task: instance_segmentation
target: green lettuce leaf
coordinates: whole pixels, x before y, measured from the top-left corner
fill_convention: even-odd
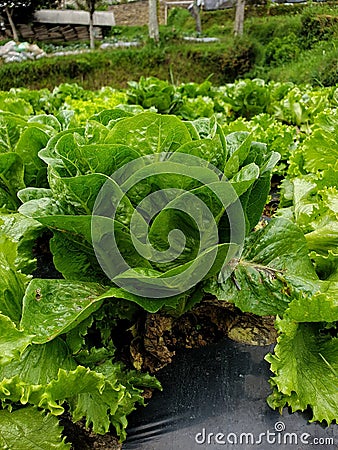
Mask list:
[[[50,411],[54,415],[61,415],[65,409],[61,406],[66,400],[70,407],[70,412],[75,422],[85,417],[87,428],[91,425],[94,433],[107,433],[111,423],[115,426],[117,432],[121,439],[125,439],[126,435],[125,429],[128,423],[126,416],[135,409],[135,403],[145,404],[142,394],[144,387],[161,388],[160,384],[154,377],[134,371],[126,372],[121,364],[113,364],[109,361],[95,366],[95,370],[79,366],[72,370],[66,370],[58,367],[58,362],[61,366],[72,365],[71,358],[67,364],[62,358],[67,352],[64,342],[60,348],[61,340],[56,340],[51,343],[38,345],[17,364],[11,364],[5,371],[6,378],[0,381],[0,399],[24,404],[28,403]],[[40,365],[47,370],[48,378],[44,372],[35,366]],[[13,374],[11,379],[8,375],[11,369]],[[58,358],[53,362],[53,357]]]
[[[13,152],[15,148],[17,142],[23,129],[26,128],[27,124],[26,120],[22,117],[18,115],[8,112],[0,112],[0,153]]]
[[[226,162],[223,171],[224,175],[228,178],[232,178],[239,170],[243,163],[245,161],[249,154],[252,141],[252,134],[245,132],[237,132],[229,134],[226,138],[227,146],[227,150],[229,153],[229,158]]]
[[[155,312],[165,305],[175,307],[182,298],[187,296],[187,293],[163,299],[140,297],[117,287],[104,287],[96,283],[51,279],[39,279],[35,278],[29,283],[23,301],[23,306],[20,327],[27,333],[35,334],[33,342],[41,344],[49,341],[60,335],[70,331],[100,308],[104,299],[124,299],[134,302],[150,312]]]
[[[266,203],[270,188],[271,174],[280,157],[279,153],[270,151],[265,144],[253,142],[251,133],[244,132],[235,132],[230,134],[226,137],[228,150],[230,155],[224,166],[224,175],[232,181],[238,181],[239,174],[246,168],[246,170],[241,177],[246,176],[251,172],[259,170],[256,176],[243,191],[239,191],[240,198],[246,219],[247,234],[257,225],[264,207]]]
[[[24,166],[21,157],[14,153],[7,153],[1,154],[0,152],[0,209],[6,212],[12,212],[16,211],[20,203],[17,197],[17,192],[25,187],[24,180]]]
[[[299,323],[308,322],[328,322],[328,323],[338,321],[338,297],[330,295],[332,291],[328,289],[326,292],[319,292],[311,296],[305,295],[301,295],[290,303],[289,307],[286,311],[284,317]],[[337,282],[335,287],[337,290]]]
[[[55,268],[62,274],[65,279],[83,282],[99,282],[105,284],[109,283],[109,279],[107,278],[98,262],[92,247],[85,241],[81,235],[77,234],[76,235],[68,234],[62,231],[58,231],[54,229],[53,232],[53,237],[50,241],[50,249],[53,255],[53,260]],[[65,258],[65,254],[67,254],[67,258]],[[75,217],[82,217],[80,216],[72,216]]]
[[[71,449],[71,444],[64,442],[65,438],[62,437],[63,428],[59,424],[58,419],[50,414],[46,415],[41,411],[34,407],[26,407],[11,412],[4,410],[0,411],[0,444],[1,448],[11,450],[35,450],[39,449],[67,450]]]
[[[38,156],[38,152],[46,146],[50,136],[44,131],[38,127],[30,126],[22,133],[15,147],[15,153],[19,155],[24,165],[24,177],[25,185],[27,186],[46,187],[47,183],[47,166]]]
[[[215,137],[206,139],[193,140],[192,142],[188,142],[179,147],[177,151],[181,153],[186,153],[206,160],[218,168],[222,168],[224,164],[225,155],[224,154],[224,149],[220,138],[217,134]]]
[[[18,245],[3,234],[0,234],[0,312],[5,315],[18,325],[21,314],[22,302],[26,287],[30,279],[31,278],[17,270],[18,254]]]
[[[12,242],[17,244],[16,255],[14,263],[16,270],[29,275],[36,269],[36,258],[34,257],[33,250],[36,240],[41,234],[43,230],[43,226],[37,221],[19,214],[4,214],[0,216],[0,233],[6,235]],[[6,254],[7,260],[10,252],[10,249],[2,249]]]
[[[99,143],[100,141],[94,144],[84,144],[79,135],[78,130],[74,130],[72,134],[70,129],[69,132],[57,135],[58,139],[53,150],[49,144],[47,148],[40,152],[40,157],[57,171],[60,176],[67,176],[84,175],[92,173],[101,173],[109,175],[115,171],[115,160],[118,156],[120,152],[126,153],[125,146],[113,146]]]
[[[273,391],[267,400],[271,407],[280,409],[289,404],[293,412],[299,410],[303,411],[310,406],[313,412],[312,421],[326,421],[328,425],[337,418],[338,402],[338,387],[337,383],[338,373],[338,339],[331,336],[329,332],[325,332],[325,323],[298,323],[287,319],[277,321],[278,329],[281,334],[278,340],[274,355],[268,354],[265,359],[271,364],[271,370],[275,374],[270,381]]]
[[[54,116],[50,114],[39,114],[29,118],[28,122],[31,123],[44,125],[44,128],[50,130],[51,134],[53,134],[56,132],[60,132],[61,130],[61,125],[57,118]]]
[[[322,226],[320,226],[311,232],[307,233],[305,236],[310,250],[313,250],[319,253],[324,254],[329,251],[338,249],[338,222],[331,220],[327,217],[326,223],[322,223]]]
[[[33,109],[30,103],[22,98],[14,95],[10,95],[13,93],[3,92],[3,90],[0,94],[0,111],[7,111],[17,115],[24,116],[29,116],[33,113]]]
[[[105,126],[109,126],[110,123],[116,123],[114,122],[123,118],[130,117],[134,116],[133,115],[133,114],[128,112],[121,109],[105,109],[105,110],[98,112],[100,113],[95,114],[88,119],[90,120],[94,120],[100,123]]]
[[[105,295],[106,289],[97,283],[74,282],[65,280],[49,279],[39,279],[35,278],[29,284],[26,290],[23,300],[23,307],[20,327],[29,333],[35,334],[34,343],[44,343],[49,341],[59,335],[65,333],[84,320],[100,307],[104,299],[111,294]]]
[[[29,335],[24,331],[18,330],[14,323],[6,316],[0,314],[0,326],[1,330],[0,339],[0,364],[6,364],[14,359],[19,358],[26,348],[32,343],[33,335]]]
[[[173,152],[184,144],[191,141],[190,133],[185,125],[181,120],[174,116],[163,116],[150,112],[144,112],[133,117],[119,120],[110,132],[105,140],[105,144],[119,144],[126,145],[135,149],[142,155],[163,152]]]
[[[310,257],[314,264],[317,273],[320,279],[325,280],[334,281],[338,281],[338,251],[334,252],[333,250],[329,249],[327,253],[321,254],[314,251],[310,252]]]
[[[337,138],[338,132],[338,115],[336,110],[330,110],[330,114],[326,111],[318,115],[315,122],[314,129],[312,133],[297,150],[295,157],[300,153],[302,156],[302,163],[301,168],[307,172],[315,173],[319,171],[327,169],[331,166],[337,168],[338,150]]]
[[[52,170],[49,173],[49,181],[54,197],[59,200],[61,204],[66,203],[68,208],[72,208],[78,214],[91,214],[96,199],[102,187],[107,180],[105,175],[95,173],[86,175],[81,175],[71,178],[66,177],[62,178],[55,176]]]
[[[32,344],[17,358],[4,365],[0,369],[0,380],[8,380],[17,375],[23,383],[34,385],[43,385],[47,384],[58,376],[59,369],[70,370],[76,369],[76,364],[70,353],[68,347],[61,338],[57,338],[43,345],[37,344]]]
[[[104,272],[91,246],[89,246],[86,242],[82,241],[83,245],[79,245],[77,239],[74,239],[74,236],[70,236],[65,233],[54,230],[53,233],[54,235],[50,242],[50,248],[53,255],[53,261],[56,269],[62,274],[65,279],[84,282],[98,282],[104,285],[110,284],[110,280]],[[69,255],[69,259],[64,257],[66,251]]]
[[[63,137],[68,135],[76,137],[77,141],[85,142],[84,138],[85,130],[84,128],[72,128],[71,130],[67,130],[61,131],[54,136],[50,138],[45,148],[41,150],[38,155],[46,164],[51,166],[55,169],[56,167],[60,171],[65,171],[58,174],[61,176],[68,176],[69,172],[65,169],[64,165],[64,160],[59,153],[60,148],[64,148],[62,146],[58,147],[58,143]],[[74,141],[74,137],[70,137],[70,142]],[[65,142],[69,142],[68,140]]]
[[[228,277],[228,270],[234,269],[231,276],[222,281],[222,272],[218,280],[212,280],[204,284],[203,288],[205,292],[215,295],[220,300],[232,302],[243,311],[261,315],[272,315],[283,314],[290,302],[299,290],[303,290],[311,292],[319,290],[318,278],[308,255],[307,243],[301,230],[290,221],[283,219],[274,219],[264,228],[255,232],[247,238],[242,256],[239,261],[230,261],[229,267],[225,269],[225,273]]]

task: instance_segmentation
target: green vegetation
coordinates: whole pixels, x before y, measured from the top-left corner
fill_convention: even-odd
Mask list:
[[[0,422],[0,447],[17,443],[41,446],[41,429],[46,447],[69,449],[58,418],[66,409],[73,421],[84,420],[86,427],[100,434],[114,432],[122,442],[125,438],[129,414],[139,405],[144,405],[144,389],[162,389],[158,380],[148,374],[121,363],[113,332],[125,327],[135,332],[138,318],[154,311],[177,318],[210,296],[257,316],[275,316],[278,339],[274,352],[266,357],[272,372],[269,405],[273,408],[291,407],[292,411],[312,410],[312,420],[329,424],[338,419],[338,344],[337,335],[338,313],[338,192],[337,187],[338,77],[338,15],[332,6],[294,6],[289,16],[277,15],[278,6],[270,6],[269,17],[249,11],[245,36],[237,41],[230,35],[232,22],[224,20],[233,10],[202,14],[205,36],[219,36],[219,42],[207,44],[185,42],[184,36],[194,34],[194,23],[184,10],[174,10],[157,46],[147,41],[141,28],[114,27],[110,40],[137,37],[142,43],[140,48],[103,51],[0,66],[0,204]],[[266,216],[271,177],[281,182],[280,204]],[[43,272],[42,253],[48,258],[48,273]]]
[[[34,89],[47,87],[52,90],[56,83],[67,82],[78,82],[88,89],[97,89],[103,86],[126,87],[129,80],[145,76],[157,76],[163,79],[169,79],[172,72],[176,82],[187,82],[191,80],[193,72],[195,81],[201,82],[213,73],[213,81],[218,84],[223,84],[232,80],[239,74],[243,76],[247,71],[253,68],[252,62],[255,58],[255,47],[245,40],[241,40],[225,49],[222,45],[217,43],[209,47],[202,44],[193,45],[185,43],[168,48],[148,46],[138,49],[129,49],[105,51],[83,54],[41,59],[34,62],[13,63],[0,65],[0,87],[3,91],[15,87],[27,87]]]
[[[217,88],[209,81],[174,86],[154,77],[129,83],[127,92],[106,88],[94,93],[74,84],[63,84],[51,91],[18,89],[0,93],[0,245],[1,249],[0,280],[0,398],[1,442],[42,442],[38,431],[43,426],[46,446],[69,449],[57,420],[66,407],[74,422],[83,418],[96,434],[114,431],[122,441],[126,437],[127,416],[139,404],[144,404],[143,389],[161,387],[156,379],[145,373],[122,366],[111,333],[122,322],[130,329],[144,312],[157,312],[176,317],[193,308],[207,294],[258,316],[275,315],[279,338],[274,353],[267,356],[273,375],[270,381],[273,391],[267,401],[273,409],[290,405],[293,411],[312,408],[313,420],[329,424],[338,418],[337,370],[338,208],[337,172],[338,88],[303,87],[260,80],[241,80]],[[261,217],[268,195],[273,172],[283,179],[280,206],[268,222]],[[37,256],[41,239],[49,241],[48,254],[53,257],[52,276],[43,277]],[[19,420],[22,425],[14,437],[13,427]]]
[[[334,5],[317,5],[271,6],[270,10],[264,7],[248,8],[244,29],[246,34],[240,39],[234,39],[232,31],[233,27],[233,10],[202,12],[203,37],[217,37],[219,41],[205,44],[183,40],[188,36],[192,37],[196,36],[194,20],[185,9],[171,9],[167,26],[161,26],[160,35],[160,43],[156,45],[148,40],[146,27],[133,27],[117,26],[112,28],[110,36],[105,38],[106,42],[138,40],[140,48],[129,48],[109,50],[97,50],[91,53],[42,59],[38,61],[0,65],[0,89],[7,90],[13,87],[28,87],[34,89],[45,87],[52,89],[57,84],[65,82],[77,82],[89,89],[97,89],[103,86],[111,86],[115,88],[127,87],[128,81],[142,77],[156,76],[164,80],[173,80],[177,83],[194,81],[200,83],[211,75],[214,85],[220,85],[245,77],[253,78],[258,77],[265,80],[288,81],[329,86],[337,83],[337,75],[338,14]],[[52,48],[49,44],[43,44],[49,52]]]

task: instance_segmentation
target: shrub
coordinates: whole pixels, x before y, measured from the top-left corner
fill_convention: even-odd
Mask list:
[[[265,52],[265,63],[271,67],[281,65],[289,62],[295,59],[299,55],[300,51],[297,41],[297,36],[293,33],[283,38],[275,37],[267,46]]]
[[[245,26],[246,32],[262,44],[268,45],[274,38],[283,38],[289,35],[298,35],[300,31],[301,25],[301,20],[300,16],[280,16],[276,17],[266,17],[260,18],[248,19]]]
[[[177,30],[179,30],[183,31],[189,29],[194,30],[195,28],[195,24],[194,20],[188,10],[184,8],[172,8],[169,12],[167,24],[169,27],[173,27]]]
[[[328,40],[338,31],[338,17],[333,15],[316,14],[311,11],[302,15],[301,21],[300,38],[303,48],[308,49],[310,48],[319,41]]]
[[[338,59],[337,40],[332,40],[334,41],[320,43],[313,48],[300,53],[298,60],[285,65],[284,67],[279,66],[270,70],[266,76],[266,79],[281,81],[291,81],[298,84],[308,83],[323,86],[332,86],[338,83],[338,72],[337,63]]]
[[[313,70],[312,77],[312,81],[314,84],[318,84],[322,86],[335,86],[338,82],[338,50],[334,48],[327,56],[326,54],[319,65]]]
[[[259,56],[260,52],[258,44],[253,40],[247,37],[243,37],[240,39],[235,39],[233,46],[229,48],[228,53],[224,55],[223,62],[223,69],[225,73],[226,81],[232,81],[241,77],[242,77],[253,68]]]

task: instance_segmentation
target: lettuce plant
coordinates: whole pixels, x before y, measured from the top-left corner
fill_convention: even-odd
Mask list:
[[[4,421],[28,416],[38,426],[40,419],[36,407],[56,417],[63,413],[65,403],[74,422],[83,418],[95,433],[106,433],[112,425],[121,439],[125,439],[126,417],[138,403],[143,404],[142,389],[146,387],[160,388],[159,382],[149,375],[127,370],[114,359],[115,348],[107,332],[122,317],[132,318],[142,309],[153,312],[164,308],[175,315],[183,313],[203,297],[202,283],[226,273],[225,263],[238,254],[242,241],[258,221],[269,191],[271,173],[279,154],[268,151],[265,145],[254,142],[248,132],[224,135],[221,128],[214,119],[185,123],[173,116],[162,116],[151,112],[136,114],[121,109],[99,112],[81,128],[55,129],[48,124],[58,122],[48,116],[34,119],[38,130],[45,128],[51,133],[43,149],[36,152],[46,177],[37,182],[27,161],[26,182],[15,188],[24,187],[17,193],[22,203],[18,213],[4,214],[1,219],[0,244],[4,250],[1,265],[3,275],[0,287],[1,335],[0,397],[4,410],[0,411]],[[47,230],[52,234],[50,248],[59,277],[55,279],[31,278],[36,265],[31,251],[37,237]],[[138,245],[142,244],[138,226],[148,225],[152,247],[155,253],[168,251],[168,236],[173,229],[184,235],[183,246],[175,258],[155,260],[135,251],[133,238],[139,238]],[[106,250],[106,224],[114,227],[118,246],[128,267],[117,270],[113,277],[105,268],[104,262],[111,257],[109,251],[103,255],[103,264],[98,257],[97,248]],[[114,210],[114,197],[108,198],[108,214],[95,214],[103,187],[108,185],[113,195],[119,179],[132,184]],[[168,294],[160,297],[148,296],[127,289],[132,270],[136,283],[161,281]],[[151,195],[166,196],[170,208],[161,207],[149,222],[141,213],[145,202]],[[49,420],[54,424],[46,439],[53,439],[60,448],[68,448],[59,435],[61,431],[49,414]],[[239,213],[235,218],[240,233],[231,233],[231,223],[227,210],[230,206]],[[93,325],[99,334],[95,346],[86,338]],[[7,408],[10,404],[31,406],[20,409],[9,419]],[[183,278],[187,279],[197,271],[197,280],[191,285],[181,285]],[[15,154],[20,137],[17,133],[11,142]],[[131,181],[127,178],[126,167],[132,163]],[[139,220],[134,234],[130,231],[135,217]],[[216,240],[209,239],[212,226],[216,234]],[[110,259],[110,266],[119,268],[116,259]],[[198,272],[210,261],[210,267],[202,273]],[[170,250],[176,255],[176,239]],[[34,436],[33,424],[30,433]]]
[[[107,237],[107,233],[102,231],[102,236],[97,236],[95,227],[115,226],[119,249],[129,268],[137,271],[140,281],[150,269],[154,277],[165,279],[170,275],[183,273],[198,256],[204,262],[208,252],[215,252],[216,258],[210,270],[202,279],[220,271],[230,244],[229,220],[225,208],[239,199],[242,215],[243,237],[257,224],[269,191],[271,172],[278,159],[278,154],[267,150],[265,145],[253,142],[249,133],[235,133],[225,137],[216,122],[210,120],[207,125],[208,138],[200,138],[199,131],[205,133],[205,123],[185,123],[172,116],[163,116],[148,112],[129,117],[125,111],[112,110],[110,120],[105,114],[104,125],[100,122],[103,116],[99,114],[83,128],[60,133],[52,138],[39,155],[48,166],[49,189],[26,188],[20,191],[19,196],[23,203],[19,211],[23,214],[35,219],[52,231],[51,250],[53,254],[55,267],[68,280],[99,282],[109,286],[112,280],[114,286],[130,273],[120,271],[111,277],[100,265],[92,244],[93,237],[91,232],[94,211],[94,235],[96,251]],[[164,208],[151,223],[149,235],[158,251],[164,251],[168,245],[167,236],[176,226],[186,236],[187,244],[178,258],[171,261],[150,262],[149,258],[140,256],[134,249],[133,237],[127,227],[138,212],[136,207],[146,196],[180,187],[171,200],[172,209]],[[134,185],[129,189],[116,211],[116,218],[110,221],[98,218],[95,203],[110,175],[120,170],[125,171],[126,163],[135,162],[133,170]],[[203,255],[199,253],[200,241],[210,241],[210,225],[207,217],[195,218],[195,223],[188,217],[189,211],[175,211],[173,207],[192,198],[197,198],[211,210],[217,231],[219,243],[203,244]],[[149,311],[158,311],[163,305],[175,307],[189,303],[187,289],[177,288],[181,295],[174,295],[158,300],[119,291],[119,296],[135,302]],[[213,184],[219,181],[220,172],[230,181],[224,184],[232,189],[226,206],[218,197]],[[167,173],[167,165],[156,176],[156,160],[160,161],[165,155],[175,173]],[[178,159],[189,154],[192,166],[184,172],[179,166],[188,166]],[[200,186],[207,171],[209,176],[207,186]],[[109,198],[103,208],[116,207]],[[148,174],[147,179],[137,181],[143,172]],[[109,257],[117,263],[117,255],[103,255]],[[150,161],[157,154],[159,158]],[[194,284],[190,290],[197,290]]]
[[[172,113],[179,104],[182,103],[181,96],[174,86],[165,81],[159,79],[155,77],[151,77],[147,78],[141,77],[138,82],[132,81],[128,82],[127,98],[128,104],[136,104],[141,106],[144,108],[149,108],[154,107],[160,113],[167,114]]]
[[[336,111],[332,110],[318,115],[314,123],[312,133],[292,154],[290,168],[282,190],[282,207],[277,214],[293,223],[302,231],[315,276],[305,278],[309,283],[308,289],[302,289],[300,297],[291,302],[282,319],[277,320],[277,325],[280,335],[274,354],[267,357],[275,376],[270,380],[274,391],[268,399],[271,406],[281,408],[286,405],[290,405],[293,411],[306,409],[309,405],[313,411],[313,420],[330,422],[337,419],[338,396],[337,383],[338,355],[337,334],[338,312],[338,219],[337,160],[335,156],[337,148],[336,139],[338,128],[338,119]]]
[[[33,442],[37,439],[37,430],[49,427],[45,434],[46,448],[52,442],[53,448],[70,448],[63,440],[57,418],[66,408],[74,421],[82,419],[95,433],[105,433],[114,428],[122,441],[126,436],[127,416],[139,404],[144,404],[142,393],[145,387],[160,388],[159,381],[147,374],[128,369],[116,360],[111,331],[122,318],[133,321],[144,310],[151,312],[160,311],[177,316],[190,309],[207,294],[257,315],[275,315],[280,336],[274,354],[266,356],[274,375],[271,380],[273,392],[267,401],[273,407],[291,406],[293,410],[313,409],[313,420],[331,422],[338,417],[337,372],[338,368],[337,323],[337,224],[336,160],[331,156],[335,149],[336,117],[318,116],[312,135],[293,152],[288,177],[284,184],[281,212],[265,226],[257,226],[269,193],[271,175],[280,156],[271,146],[254,140],[255,132],[235,131],[226,135],[213,116],[185,122],[174,116],[139,111],[134,106],[100,111],[76,129],[72,127],[71,114],[25,117],[2,111],[0,196],[2,212],[0,219],[0,381],[1,419],[0,444],[11,442],[8,430],[21,420],[25,425],[14,439]],[[50,249],[57,274],[56,278],[37,278],[33,248],[40,235],[50,235]],[[89,339],[94,329],[96,334],[95,344]],[[255,82],[256,89],[269,89]]]

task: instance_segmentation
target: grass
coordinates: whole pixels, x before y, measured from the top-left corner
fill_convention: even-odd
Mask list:
[[[312,49],[302,52],[297,60],[282,67],[272,69],[266,72],[266,78],[270,80],[281,81],[290,81],[301,84],[309,83],[313,85],[328,86],[332,86],[338,84],[338,40],[331,40],[333,41],[319,43]]]
[[[186,9],[172,9],[169,18],[168,25],[160,27],[161,40],[158,46],[149,41],[147,27],[129,27],[123,26],[113,27],[110,34],[105,40],[122,40],[126,41],[139,40],[143,46],[139,48],[130,48],[107,50],[99,50],[86,54],[41,59],[37,61],[7,64],[0,64],[0,89],[7,90],[12,87],[49,88],[64,82],[76,82],[88,89],[98,89],[103,86],[108,85],[117,88],[125,88],[129,80],[137,80],[141,76],[155,76],[167,80],[174,78],[176,83],[193,81],[201,83],[212,74],[212,81],[216,86],[245,77],[259,77],[267,80],[292,81],[298,83],[313,83],[326,86],[338,83],[338,53],[337,49],[338,35],[338,8],[328,5],[314,5],[287,7],[283,5],[274,7],[269,10],[262,8],[248,8],[244,27],[245,35],[240,39],[233,38],[233,9],[220,11],[202,12],[202,27],[204,36],[219,37],[219,43],[198,44],[184,41],[182,37],[195,34],[194,21]],[[285,15],[276,15],[283,10],[289,13]],[[271,14],[262,16],[263,10]],[[318,15],[326,20],[317,20]],[[310,22],[315,27],[307,27]]]
[[[58,57],[43,58],[36,61],[29,61],[0,65],[0,90],[8,90],[13,87],[20,87],[24,86],[32,89],[45,88],[52,89],[55,85],[65,82],[76,82],[88,89],[98,89],[103,86],[111,86],[117,88],[125,88],[129,80],[136,80],[143,76],[155,76],[169,81],[173,75],[177,83],[194,81],[200,83],[213,74],[212,80],[215,85],[233,81],[237,77],[242,77],[253,68],[256,56],[256,48],[249,39],[235,39],[230,35],[220,42],[204,44],[187,42],[170,34],[163,34],[159,46],[149,41],[139,48],[130,48],[103,50],[98,50],[88,53]]]

